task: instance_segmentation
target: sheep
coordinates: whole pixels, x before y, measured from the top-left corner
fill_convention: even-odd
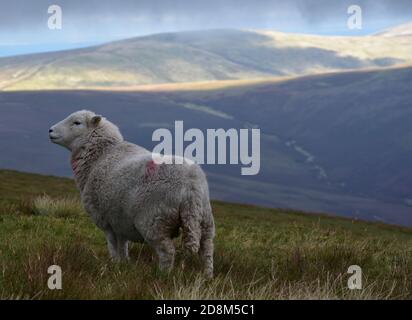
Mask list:
[[[71,153],[71,164],[76,185],[80,193],[83,206],[92,220],[105,234],[109,253],[112,259],[119,261],[128,260],[128,242],[144,242],[154,249],[158,257],[160,270],[170,271],[174,266],[175,249],[172,239],[178,236],[181,230],[184,247],[193,253],[199,254],[205,276],[210,279],[213,275],[213,258],[215,229],[213,216],[209,198],[208,184],[203,170],[197,165],[187,159],[170,164],[159,161],[160,155],[154,155],[143,147],[124,141],[118,127],[105,118],[91,111],[83,110],[73,113],[49,129],[49,137],[52,142],[68,149]],[[174,160],[177,156],[170,155]]]

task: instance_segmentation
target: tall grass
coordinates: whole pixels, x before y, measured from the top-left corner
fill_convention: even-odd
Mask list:
[[[132,244],[130,252],[131,261],[126,263],[114,263],[109,259],[103,234],[97,229],[84,212],[78,199],[73,197],[50,198],[46,194],[20,204],[23,214],[19,210],[4,212],[12,206],[0,205],[0,256],[0,299],[248,299],[412,299],[412,230],[365,223],[317,217],[258,208],[219,203],[213,205],[218,233],[215,242],[215,278],[207,281],[199,274],[200,264],[198,257],[188,255],[183,249],[180,239],[176,239],[177,254],[175,268],[169,275],[158,271],[156,254],[146,244]],[[47,268],[53,264],[61,266],[63,273],[63,290],[49,290],[47,286]],[[347,285],[349,265],[361,265],[363,272],[363,290],[350,290]]]
[[[83,208],[78,198],[72,197],[68,197],[57,199],[53,199],[46,195],[44,195],[35,198],[33,202],[33,213],[37,215],[53,216],[58,217],[64,218],[71,217],[77,217],[85,214],[84,213]]]

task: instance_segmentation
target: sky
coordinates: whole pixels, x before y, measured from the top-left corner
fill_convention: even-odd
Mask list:
[[[156,33],[193,30],[227,28],[244,29],[265,29],[292,32],[331,35],[361,35],[373,33],[392,26],[412,21],[412,0],[206,0],[111,0],[0,0],[0,56],[68,49],[93,45],[115,40]],[[348,7],[355,4],[362,8],[363,25],[361,30],[352,30],[347,27]],[[62,30],[50,30],[47,23],[50,16],[47,9],[54,3],[62,8]]]

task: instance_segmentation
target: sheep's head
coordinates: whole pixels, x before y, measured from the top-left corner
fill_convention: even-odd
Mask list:
[[[78,111],[70,115],[65,119],[52,126],[49,130],[49,135],[51,142],[61,145],[67,148],[67,149],[72,150],[80,146],[86,142],[89,135],[91,131],[99,126],[102,121],[102,116],[94,114],[96,113],[84,110],[82,111]]]

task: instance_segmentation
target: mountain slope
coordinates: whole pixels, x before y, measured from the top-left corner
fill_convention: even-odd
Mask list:
[[[27,90],[125,87],[146,84],[170,83],[259,78],[308,74],[329,71],[388,66],[412,61],[411,55],[412,43],[403,37],[382,37],[378,36],[356,37],[334,37],[288,34],[276,32],[225,30],[213,30],[173,33],[134,38],[89,48],[6,58],[0,58],[0,90]]]
[[[378,71],[338,73],[304,77],[281,82],[256,85],[254,88],[230,89],[226,90],[223,96],[203,98],[208,99],[207,105],[228,114],[236,114],[237,119],[257,123],[268,132],[281,136],[288,141],[297,140],[306,149],[316,154],[321,153],[331,162],[327,171],[338,179],[351,175],[362,181],[361,172],[378,178],[384,172],[391,171],[393,185],[375,185],[377,190],[383,190],[386,194],[392,190],[400,191],[409,179],[409,164],[403,161],[412,155],[412,143],[409,124],[412,120],[412,93],[410,89],[412,82],[412,67]],[[350,160],[351,164],[348,168],[352,168],[350,172],[334,171],[338,164]],[[393,170],[387,170],[388,166],[398,168],[401,172],[399,176],[393,175]],[[407,196],[411,188],[405,188],[403,195]],[[353,168],[365,165],[357,173]],[[374,166],[370,167],[371,162],[376,162]],[[251,114],[250,110],[258,111]],[[352,154],[347,154],[349,149]],[[367,156],[373,155],[373,159]]]
[[[354,72],[309,76],[271,84],[262,84],[251,88],[229,89],[217,96],[197,97],[197,101],[230,115],[236,115],[236,119],[256,124],[266,133],[276,136],[292,149],[301,154],[307,165],[311,165],[319,180],[346,193],[363,195],[396,203],[411,204],[412,184],[412,173],[409,160],[412,156],[412,139],[410,127],[412,120],[412,67],[380,71]],[[405,212],[405,218],[412,223],[412,207]]]
[[[281,81],[253,82],[236,86],[234,82],[210,85],[214,90],[207,90],[207,86],[182,86],[186,90],[164,91],[84,91],[7,92],[0,93],[0,148],[3,152],[0,158],[0,167],[60,175],[71,175],[67,152],[47,140],[47,128],[70,113],[81,108],[88,108],[105,115],[119,126],[128,140],[142,145],[152,150],[155,145],[151,138],[154,130],[161,127],[173,130],[175,120],[183,120],[185,129],[198,128],[204,131],[209,128],[248,128],[255,126],[261,128],[261,170],[258,176],[245,177],[240,175],[240,165],[204,165],[210,179],[212,195],[217,199],[312,211],[338,213],[347,216],[407,225],[412,225],[411,172],[412,144],[410,125],[412,121],[412,67],[370,71],[325,74]]]

